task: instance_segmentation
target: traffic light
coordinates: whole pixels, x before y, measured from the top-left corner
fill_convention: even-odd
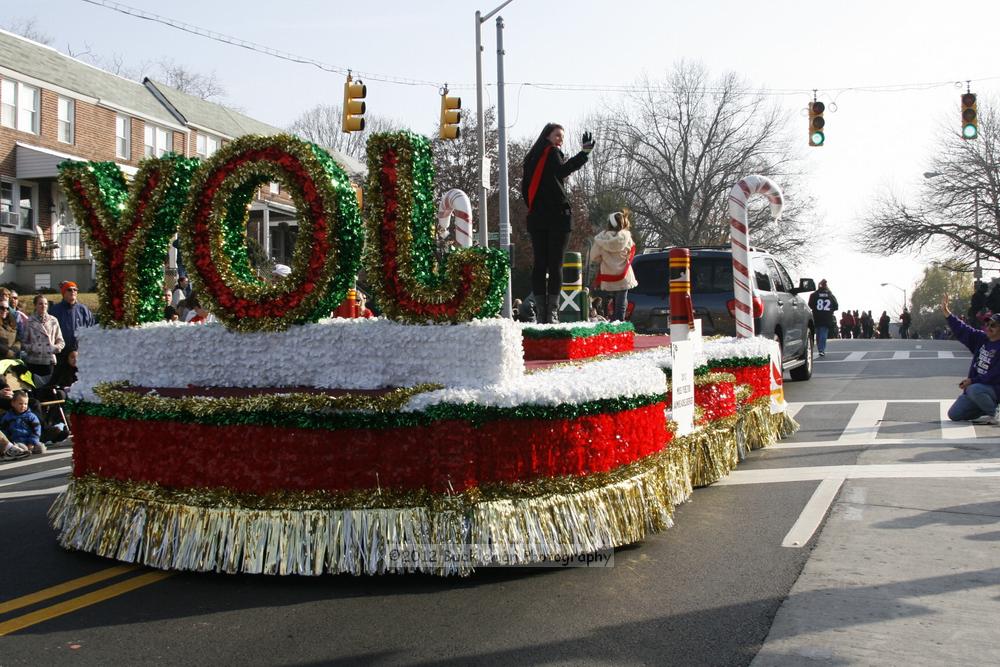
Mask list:
[[[366,87],[360,80],[354,81],[349,73],[344,86],[343,117],[342,126],[343,133],[358,132],[365,129],[365,121],[362,117],[366,110],[366,105],[363,100],[366,96]]]
[[[976,99],[976,94],[967,92],[961,96],[962,118],[962,137],[967,140],[974,139],[978,137],[978,117]]]
[[[809,106],[809,146],[822,146],[825,141],[825,121],[823,116],[825,109],[824,103],[817,101],[812,101]]]
[[[460,117],[461,101],[460,97],[449,97],[447,86],[442,90],[441,97],[440,122],[439,137],[442,139],[456,139],[460,137]]]

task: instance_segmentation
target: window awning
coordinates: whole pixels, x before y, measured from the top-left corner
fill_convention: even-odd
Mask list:
[[[16,164],[15,177],[20,180],[54,178],[58,176],[58,165],[65,160],[72,160],[85,161],[85,158],[40,147],[16,142],[15,158]],[[129,176],[133,176],[138,170],[134,167],[119,164],[120,168]]]

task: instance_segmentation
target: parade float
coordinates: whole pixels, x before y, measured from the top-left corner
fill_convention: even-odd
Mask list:
[[[570,558],[630,543],[671,526],[673,510],[697,487],[725,477],[747,450],[766,445],[795,426],[780,410],[780,371],[774,373],[774,342],[759,338],[707,340],[678,375],[671,347],[637,347],[629,324],[523,325],[498,317],[509,266],[504,252],[462,244],[437,258],[429,142],[411,133],[371,137],[364,223],[348,177],[321,148],[288,136],[240,138],[204,162],[175,156],[146,160],[130,185],[112,163],[63,163],[60,177],[97,260],[102,327],[80,331],[80,377],[71,402],[74,443],[73,478],[49,511],[61,546],[156,568],[211,572],[289,574],[420,572],[466,575],[478,567]],[[277,284],[260,280],[250,266],[243,234],[252,190],[274,180],[293,194],[300,217],[291,275]],[[176,232],[191,263],[191,281],[220,323],[194,326],[159,321],[162,269],[169,241]],[[369,284],[385,316],[374,319],[328,318],[352,286],[363,261]],[[693,391],[693,418],[679,432],[672,398],[681,384]],[[525,356],[547,361],[528,369]]]

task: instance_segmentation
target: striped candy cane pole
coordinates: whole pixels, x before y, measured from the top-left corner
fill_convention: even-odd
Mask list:
[[[754,327],[752,305],[752,281],[750,275],[748,251],[750,244],[750,237],[747,220],[747,202],[753,194],[762,194],[769,200],[772,215],[778,220],[783,207],[783,200],[780,188],[772,181],[760,175],[748,175],[740,180],[732,189],[729,196],[729,211],[731,226],[731,241],[733,269],[734,292],[736,303],[736,332],[738,337],[754,337]]]
[[[472,246],[471,213],[472,208],[469,197],[461,189],[451,189],[444,193],[439,203],[437,212],[438,230],[439,237],[443,239],[447,237],[451,216],[455,216],[455,239],[458,246],[467,248]]]

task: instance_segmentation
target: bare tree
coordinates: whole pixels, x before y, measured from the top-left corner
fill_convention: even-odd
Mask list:
[[[289,132],[323,147],[334,149],[364,162],[366,158],[367,139],[372,133],[389,132],[400,129],[403,125],[390,118],[369,114],[365,115],[365,128],[362,132],[343,133],[342,128],[342,107],[338,105],[328,105],[320,104],[302,113],[288,128]]]
[[[37,17],[28,18],[10,19],[2,24],[3,29],[36,42],[50,46],[55,42],[52,37],[40,29]]]
[[[598,146],[593,155],[592,191],[596,200],[592,208],[597,219],[607,214],[605,209],[628,205],[636,215],[636,235],[650,245],[689,245],[726,243],[729,237],[728,192],[742,176],[755,173],[773,178],[784,190],[787,202],[782,221],[776,225],[763,206],[750,212],[753,243],[795,257],[801,256],[809,241],[804,221],[812,215],[812,199],[801,185],[803,173],[789,139],[782,110],[751,90],[732,72],[713,81],[702,65],[680,62],[663,82],[643,81],[641,92],[631,94],[624,103],[595,117]]]
[[[957,121],[940,128],[936,156],[930,163],[922,190],[913,203],[891,192],[882,195],[868,212],[866,230],[860,241],[865,251],[890,254],[911,250],[925,250],[937,255],[952,269],[969,271],[976,257],[1000,262],[1000,131],[1000,113],[994,101],[979,97],[979,137],[973,140],[962,139]]]
[[[473,216],[474,231],[478,233],[478,214],[480,183],[480,167],[478,155],[478,120],[475,113],[463,110],[460,136],[457,140],[432,139],[432,146],[435,171],[435,197],[452,188],[462,189],[469,197],[476,215]],[[495,109],[491,107],[484,110],[485,142],[485,155],[490,161],[491,167],[489,177],[491,187],[487,193],[487,204],[491,217],[496,220],[498,201],[498,136]]]
[[[156,64],[159,74],[163,79],[164,83],[184,93],[195,96],[207,101],[220,102],[226,97],[226,90],[214,71],[208,74],[197,72],[168,58],[164,58]]]

